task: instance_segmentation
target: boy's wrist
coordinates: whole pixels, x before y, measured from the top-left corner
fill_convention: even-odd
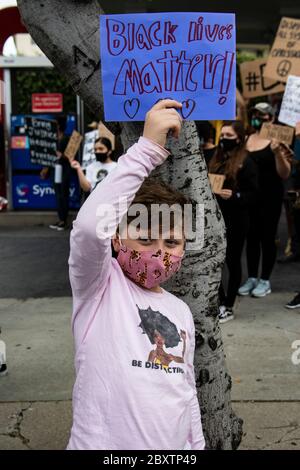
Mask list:
[[[143,136],[140,137],[139,141],[141,142],[145,141],[146,144],[150,144],[152,146],[156,146],[158,150],[162,150],[167,156],[171,154],[170,153],[164,146],[148,137],[143,135]]]

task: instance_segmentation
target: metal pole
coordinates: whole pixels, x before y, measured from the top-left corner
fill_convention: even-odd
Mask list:
[[[4,93],[5,99],[4,114],[5,118],[4,123],[5,156],[5,166],[7,173],[7,190],[8,208],[9,210],[13,209],[12,186],[12,173],[10,153],[11,129],[12,98],[11,89],[11,69],[4,69]]]
[[[77,120],[78,130],[81,135],[84,136],[84,103],[82,99],[77,95],[76,96],[76,102]],[[83,143],[83,141],[81,144],[80,161],[82,161]]]

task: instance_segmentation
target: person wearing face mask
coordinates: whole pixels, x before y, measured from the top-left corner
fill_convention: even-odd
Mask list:
[[[72,322],[75,344],[76,379],[73,395],[73,423],[68,450],[155,450],[159,449],[178,450],[184,449],[201,450],[205,447],[195,381],[193,361],[195,346],[195,329],[192,314],[187,304],[160,286],[179,270],[185,250],[184,223],[184,208],[189,202],[183,194],[150,176],[151,172],[168,158],[169,153],[165,148],[167,135],[171,134],[178,139],[183,121],[178,111],[183,106],[179,102],[167,99],[157,102],[146,116],[143,135],[118,161],[117,167],[91,193],[79,212],[71,233],[69,267],[73,299],[73,317]],[[153,211],[160,205],[169,206],[171,212],[175,203],[181,217],[172,217],[166,229],[165,219],[154,217]],[[111,257],[111,241],[118,255],[117,259]]]
[[[103,137],[99,137],[95,142],[94,149],[96,161],[90,164],[86,169],[86,176],[81,167],[80,163],[74,160],[71,164],[72,168],[76,170],[78,175],[80,185],[83,191],[88,193],[95,189],[95,188],[110,172],[116,168],[117,165],[118,164],[111,159],[112,151],[112,145],[110,140]]]
[[[234,318],[233,308],[241,281],[242,272],[241,263],[242,252],[249,226],[249,212],[250,208],[255,202],[257,195],[258,188],[256,164],[250,159],[245,147],[245,131],[242,123],[238,121],[230,121],[224,122],[221,131],[219,144],[218,148],[209,164],[209,173],[220,174],[225,175],[225,182],[221,191],[216,196],[225,221],[227,238],[226,263],[229,273],[228,285],[226,295],[223,283],[221,284],[220,291],[220,307],[219,320],[221,324]]]
[[[245,296],[250,294],[254,297],[263,297],[271,293],[270,277],[275,263],[277,250],[276,243],[276,234],[282,208],[284,191],[283,181],[289,177],[291,169],[291,151],[285,146],[276,141],[267,140],[260,137],[260,130],[264,122],[274,122],[274,109],[267,103],[259,103],[252,109],[251,120],[251,125],[254,131],[248,138],[246,147],[252,160],[258,165],[259,196],[257,203],[250,214],[250,226],[247,238],[247,252],[248,280],[239,288],[239,295]],[[262,265],[261,276],[259,276],[259,266],[262,255]]]

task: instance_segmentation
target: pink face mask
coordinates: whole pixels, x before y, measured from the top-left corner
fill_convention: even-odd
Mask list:
[[[166,281],[167,280],[180,269],[181,263],[183,256],[176,256],[162,250],[154,251],[141,251],[133,250],[123,245],[122,245],[118,255],[117,259],[125,275],[126,275],[135,282],[146,288],[152,288]]]

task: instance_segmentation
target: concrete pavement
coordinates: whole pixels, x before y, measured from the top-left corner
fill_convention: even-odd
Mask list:
[[[48,298],[24,300],[0,299],[0,313],[2,332],[2,338],[6,341],[9,373],[6,377],[0,378],[0,449],[63,449],[67,443],[71,422],[71,394],[74,377],[72,352],[73,348],[70,326],[71,298]],[[284,302],[290,298],[291,293],[282,294],[276,293],[263,299],[242,299],[239,303],[235,320],[222,325],[223,337],[227,360],[233,383],[232,397],[234,410],[244,419],[244,436],[241,449],[300,449],[300,365],[294,365],[291,360],[293,342],[300,338],[300,310],[288,311],[283,308]]]

